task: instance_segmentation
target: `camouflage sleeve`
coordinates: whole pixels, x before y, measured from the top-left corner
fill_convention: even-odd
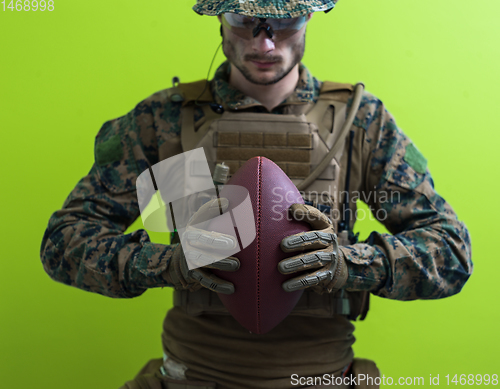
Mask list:
[[[89,291],[112,297],[128,298],[140,295],[149,287],[171,286],[164,275],[172,252],[172,247],[151,242],[145,229],[123,234],[140,214],[135,187],[135,181],[140,172],[158,161],[158,141],[154,105],[143,102],[127,115],[104,124],[96,137],[95,146],[95,162],[87,176],[81,179],[65,201],[62,208],[51,216],[41,244],[41,258],[45,270],[54,280]]]
[[[393,118],[380,101],[366,93],[354,124],[364,130],[363,163],[364,181],[361,186],[361,192],[376,218],[385,225],[391,234],[373,232],[365,242],[341,248],[349,267],[348,290],[366,290],[383,297],[400,300],[435,299],[450,296],[460,291],[472,272],[470,236],[466,227],[457,217],[450,205],[436,193],[426,160],[407,136],[397,127]]]

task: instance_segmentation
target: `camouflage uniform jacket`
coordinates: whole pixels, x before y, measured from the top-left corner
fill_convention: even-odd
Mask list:
[[[180,144],[180,103],[169,101],[166,91],[160,91],[140,103],[125,116],[106,122],[96,137],[95,162],[88,174],[79,181],[64,203],[62,208],[51,216],[41,246],[41,257],[45,270],[54,280],[89,291],[113,297],[128,298],[141,295],[147,288],[171,286],[165,277],[173,246],[152,243],[145,229],[123,234],[140,214],[135,188],[136,177],[151,165],[182,151]],[[363,134],[352,155],[363,158],[360,187],[351,189],[364,193],[373,212],[383,210],[386,216],[382,222],[392,234],[372,233],[367,241],[340,248],[349,266],[349,277],[346,287],[351,290],[366,290],[383,297],[402,300],[443,298],[459,292],[472,272],[470,237],[464,224],[458,220],[453,210],[436,192],[425,159],[401,131],[380,100],[365,91],[353,126]],[[229,64],[225,62],[218,70],[211,84],[214,100],[228,109],[242,111],[268,112],[261,104],[228,85]],[[291,114],[295,105],[317,100],[321,84],[301,63],[299,81],[294,93],[273,110],[272,114]],[[400,197],[395,201],[381,201],[375,196],[369,196],[370,190],[375,193],[399,191]],[[195,121],[204,120],[201,108],[195,115]]]

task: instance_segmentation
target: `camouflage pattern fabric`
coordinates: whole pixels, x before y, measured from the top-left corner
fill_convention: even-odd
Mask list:
[[[113,297],[133,297],[142,294],[147,288],[170,286],[165,276],[174,247],[150,242],[147,232],[143,230],[124,235],[124,231],[139,215],[135,184],[136,177],[150,165],[180,152],[180,103],[168,101],[166,91],[160,91],[140,103],[127,115],[105,123],[96,137],[96,161],[86,176],[81,179],[64,203],[62,208],[51,216],[41,244],[41,257],[45,270],[54,280],[89,291]],[[350,269],[346,288],[350,290],[366,290],[383,297],[402,300],[443,298],[459,292],[472,272],[470,235],[447,202],[437,194],[424,158],[395,122],[380,100],[365,92],[354,123],[355,130],[363,134],[353,153],[362,169],[354,173],[358,183],[352,190],[364,193],[373,213],[382,210],[387,216],[382,222],[392,234],[372,233],[367,241],[339,248]],[[268,112],[260,103],[231,87],[228,82],[229,63],[223,63],[210,83],[215,100],[226,108],[258,112]],[[297,107],[317,99],[321,83],[301,64],[301,76],[295,92],[274,110],[274,114],[293,114]],[[382,201],[375,194],[400,193],[393,201]],[[198,109],[195,120],[202,120],[203,111]]]
[[[338,0],[231,0],[227,1],[223,0],[199,0],[195,6],[193,6],[193,10],[199,14],[204,15],[214,16],[229,12],[250,16],[261,18],[293,18],[315,12],[323,11],[327,11],[333,8]]]

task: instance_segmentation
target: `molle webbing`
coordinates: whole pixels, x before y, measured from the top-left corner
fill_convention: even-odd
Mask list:
[[[230,174],[234,174],[237,169],[248,160],[256,156],[263,156],[273,161],[291,178],[304,178],[310,173],[314,141],[311,127],[305,120],[305,116],[300,120],[296,116],[249,113],[245,112],[239,113],[228,112],[223,115],[221,119],[215,122],[212,127],[213,132],[212,147],[206,147],[208,161],[218,163],[223,162],[230,167]],[[273,129],[270,131],[262,131],[267,126]],[[235,131],[238,127],[240,131]]]
[[[366,314],[363,310],[363,293],[355,292],[349,293],[341,290],[334,295],[325,293],[321,295],[311,291],[306,290],[291,313],[290,316],[332,317],[335,315],[342,315],[346,316],[351,320],[356,320],[360,315],[362,319]],[[217,294],[207,289],[201,289],[195,292],[191,292],[187,290],[180,291],[174,290],[174,306],[182,307],[190,316],[197,316],[203,314],[229,315],[228,311],[222,303]]]
[[[285,171],[291,179],[304,178],[321,162],[321,158],[329,152],[326,143],[319,137],[317,125],[309,122],[305,114],[297,115],[280,115],[249,112],[236,112],[227,111],[218,119],[212,121],[206,133],[197,144],[191,147],[203,147],[211,170],[218,163],[223,162],[230,167],[232,175],[245,161],[257,156],[263,156],[273,161]],[[338,165],[335,159],[332,159],[319,178],[325,182],[335,180],[338,176]],[[196,130],[191,132],[196,135]]]
[[[219,134],[217,141],[217,147],[236,147],[240,148],[247,147],[266,148],[271,149],[275,148],[280,149],[288,147],[291,148],[308,150],[312,149],[312,138],[311,134],[301,134],[272,132],[266,133],[259,132],[253,133],[229,132]]]

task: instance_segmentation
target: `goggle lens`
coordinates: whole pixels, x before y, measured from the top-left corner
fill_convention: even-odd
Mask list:
[[[286,19],[276,19],[270,18],[264,19],[232,13],[224,13],[222,19],[223,25],[236,35],[244,39],[249,40],[254,38],[254,32],[260,33],[258,27],[261,26],[265,31],[269,26],[272,32],[273,39],[277,41],[289,38],[301,29],[307,21],[307,16],[301,16],[296,18]]]

